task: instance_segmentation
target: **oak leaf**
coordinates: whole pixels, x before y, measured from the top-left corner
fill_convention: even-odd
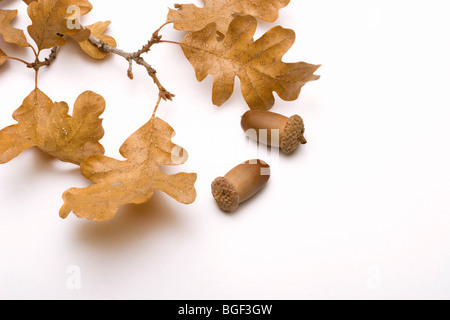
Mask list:
[[[80,218],[84,218],[94,221],[103,221],[111,219],[115,216],[119,207],[126,204],[141,204],[147,202],[152,196],[154,189],[160,190],[182,203],[189,204],[196,200],[196,192],[194,186],[197,176],[193,173],[179,173],[175,175],[168,175],[159,170],[159,165],[176,165],[184,163],[187,159],[185,150],[172,143],[171,139],[174,135],[174,130],[165,122],[158,118],[152,117],[152,119],[127,139],[120,149],[120,154],[128,160],[122,161],[104,156],[92,156],[81,164],[81,173],[96,184],[83,189],[71,188],[63,194],[64,204],[60,211],[60,217],[65,218],[72,212]]]
[[[4,64],[8,58],[7,59],[7,55],[0,49],[0,66]]]
[[[15,28],[11,26],[11,22],[17,16],[18,10],[0,10],[0,33],[3,37],[6,42],[16,44],[23,47],[28,47],[29,45],[27,41],[26,37],[23,31],[19,29]]]
[[[183,31],[197,31],[202,29],[210,23],[216,23],[217,29],[220,33],[225,34],[231,22],[236,15],[251,15],[264,21],[273,22],[277,20],[279,15],[279,10],[289,4],[290,0],[204,0],[204,7],[200,8],[192,4],[175,5],[176,10],[170,9],[167,20],[174,23],[174,28]]]
[[[57,46],[61,46],[65,45],[65,41],[62,35],[69,35],[80,41],[86,40],[90,34],[89,30],[77,25],[74,21],[78,12],[81,16],[85,15],[91,11],[92,6],[88,0],[40,0],[32,1],[28,6],[28,14],[32,21],[32,25],[28,26],[28,32],[36,43],[39,50],[48,49]]]
[[[110,36],[103,34],[111,23],[109,20],[105,22],[98,22],[92,25],[87,26],[93,36],[102,41],[113,47],[118,46],[114,38]],[[78,43],[83,51],[87,53],[90,56],[95,59],[102,59],[106,57],[107,53],[101,50],[96,46],[92,44],[89,40],[86,40]]]
[[[102,97],[92,92],[88,91],[80,95],[75,103],[72,117],[68,115],[69,106],[64,102],[54,102],[39,89],[35,89],[24,101],[21,107],[14,112],[13,117],[19,123],[0,130],[0,163],[6,163],[13,159],[26,149],[36,146],[45,152],[63,161],[79,164],[90,156],[104,153],[104,149],[98,141],[103,137],[104,133],[102,125],[102,120],[98,118],[103,112],[105,108],[105,102]]]
[[[277,26],[270,30],[257,41],[252,41],[257,25],[257,19],[251,16],[238,16],[232,22],[224,39],[219,41],[216,34],[217,29],[215,23],[210,24],[202,30],[188,34],[183,41],[182,48],[186,56],[195,69],[198,81],[202,81],[211,73],[214,78],[212,99],[215,105],[220,106],[229,99],[234,90],[235,76],[240,77],[242,94],[251,109],[268,110],[272,108],[275,101],[273,94],[274,90],[283,100],[292,101],[297,99],[303,86],[310,81],[320,79],[314,73],[320,66],[308,64],[303,62],[293,63],[284,63],[281,59],[293,44],[295,40],[295,35],[294,31]]]

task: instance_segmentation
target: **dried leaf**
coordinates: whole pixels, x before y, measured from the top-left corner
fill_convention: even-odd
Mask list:
[[[7,59],[7,55],[0,49],[0,66],[1,66],[5,63]]]
[[[0,163],[8,162],[30,147],[37,146],[45,152],[63,161],[79,164],[90,156],[104,153],[104,149],[98,141],[103,137],[104,133],[102,126],[102,120],[98,118],[103,112],[105,108],[105,102],[102,97],[92,92],[88,91],[80,95],[75,103],[72,117],[68,115],[68,105],[64,102],[54,102],[40,90],[35,89],[24,101],[21,107],[14,112],[13,117],[18,123],[0,131]]]
[[[115,216],[119,207],[126,204],[141,204],[147,202],[152,196],[154,188],[163,191],[181,203],[189,204],[196,200],[196,192],[194,186],[197,175],[192,173],[179,173],[175,175],[168,175],[159,170],[159,165],[176,165],[184,163],[187,159],[185,150],[172,143],[171,139],[174,135],[174,130],[163,120],[153,117],[150,121],[133,134],[121,147],[120,154],[128,160],[120,161],[104,156],[93,156],[81,164],[81,173],[96,184],[83,189],[73,188],[63,194],[64,204],[60,211],[60,216],[65,219],[71,211],[80,218],[84,218],[94,221],[103,221],[111,219]]]
[[[216,23],[218,31],[225,35],[229,25],[235,16],[240,15],[251,15],[264,21],[273,22],[277,20],[279,15],[279,10],[289,4],[290,0],[204,0],[204,7],[200,8],[192,4],[175,5],[177,10],[170,9],[167,20],[174,23],[174,28],[183,31],[197,31],[202,29],[210,23]]]
[[[109,20],[105,22],[98,22],[94,24],[86,27],[91,31],[92,35],[106,43],[116,48],[117,44],[113,37],[103,34],[111,23]],[[90,56],[96,59],[102,59],[106,57],[107,53],[98,49],[98,47],[92,44],[89,40],[85,40],[84,42],[79,42],[80,48]]]
[[[77,7],[81,16],[85,15],[93,8],[88,0],[38,0],[30,3],[28,7],[28,14],[32,21],[32,25],[28,27],[28,31],[40,50],[47,49],[57,46],[61,46],[65,45],[65,39],[60,35],[69,35],[77,39],[77,41],[84,41],[89,37],[90,31],[71,24],[70,21],[75,18],[76,10],[70,10],[71,6]]]
[[[3,37],[6,42],[16,44],[23,47],[28,47],[29,45],[27,41],[26,37],[23,31],[19,29],[12,27],[11,23],[15,18],[17,16],[18,10],[0,10],[0,33]]]
[[[268,110],[273,107],[275,100],[273,94],[274,90],[283,100],[292,101],[297,99],[303,86],[310,81],[320,79],[314,73],[320,66],[313,65],[302,62],[294,63],[284,63],[281,59],[293,44],[295,40],[295,35],[294,31],[280,27],[276,27],[270,30],[258,40],[254,42],[253,38],[257,25],[256,19],[251,16],[238,16],[233,21],[224,39],[219,42],[216,32],[216,25],[212,23],[202,30],[188,34],[181,45],[186,56],[195,69],[198,81],[202,81],[210,74],[214,75],[213,96],[213,103],[219,106],[228,100],[233,93],[236,74],[241,80],[242,94],[251,109]]]

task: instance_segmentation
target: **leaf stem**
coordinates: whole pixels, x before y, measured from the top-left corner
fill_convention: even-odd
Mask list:
[[[39,88],[38,87],[38,79],[39,69],[35,69],[35,89]]]
[[[39,55],[36,50],[32,45],[29,45],[29,46],[32,50],[36,58],[37,60],[39,56]]]
[[[160,40],[159,43],[167,43],[179,45],[180,45],[181,47],[182,43],[174,41],[166,40]]]
[[[159,95],[158,98],[157,102],[152,115],[152,118],[155,118],[156,117],[156,113],[160,104],[160,103],[162,99],[161,95]]]
[[[18,61],[24,63],[28,67],[30,68],[32,64],[32,63],[27,62],[19,58],[7,56],[6,58],[12,60]]]

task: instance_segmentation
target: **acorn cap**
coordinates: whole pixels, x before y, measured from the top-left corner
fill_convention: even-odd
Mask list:
[[[214,197],[220,209],[226,212],[230,212],[235,211],[238,207],[240,202],[239,199],[239,194],[234,184],[228,179],[224,177],[217,177],[213,182],[211,186],[212,190],[213,197]]]
[[[281,134],[280,140],[280,147],[283,152],[287,154],[291,154],[297,149],[300,144],[306,144],[307,142],[304,136],[305,130],[303,119],[299,115],[294,115],[288,120]]]

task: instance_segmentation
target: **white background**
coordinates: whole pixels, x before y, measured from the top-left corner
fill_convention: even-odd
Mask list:
[[[322,65],[318,72],[323,78],[306,86],[297,102],[284,102],[278,99],[273,111],[287,115],[300,114],[306,122],[308,143],[292,156],[264,157],[273,167],[273,177],[266,188],[232,215],[223,214],[216,206],[210,192],[210,182],[242,161],[258,156],[245,139],[240,127],[240,116],[248,109],[237,87],[232,99],[218,109],[211,104],[211,77],[202,83],[196,81],[193,69],[178,46],[170,44],[156,45],[146,58],[157,70],[162,83],[177,96],[173,103],[162,103],[158,116],[170,123],[178,133],[174,141],[190,151],[189,161],[181,167],[169,168],[168,172],[198,172],[197,201],[189,206],[179,204],[159,191],[147,205],[122,207],[113,221],[99,224],[77,219],[73,214],[66,221],[58,217],[62,194],[67,188],[89,186],[76,166],[55,161],[38,150],[29,150],[0,168],[0,298],[87,299],[382,299],[450,299],[450,158],[449,145],[450,96],[450,9],[448,1],[374,1],[294,0],[281,13],[277,24],[261,23],[257,38],[276,24],[296,30],[298,40],[283,60],[289,62],[303,61]],[[120,158],[118,149],[127,137],[147,121],[152,112],[157,93],[146,72],[136,66],[134,82],[126,78],[127,62],[116,56],[99,63],[82,54],[75,43],[67,43],[51,67],[40,72],[39,88],[55,101],[65,101],[72,105],[79,94],[89,89],[105,97],[108,107],[103,116],[106,134],[102,142],[109,156]],[[123,50],[138,50],[165,20],[167,9],[174,2],[136,0],[125,2],[92,0],[94,8],[82,23],[111,20],[110,32]],[[33,89],[33,72],[10,60],[0,70],[0,128],[13,124],[12,113]],[[21,9],[15,26],[25,28],[29,23],[22,1],[5,0],[0,7]],[[81,271],[81,289],[67,287],[72,265]],[[0,47],[10,54],[32,60],[31,54],[0,41]],[[181,41],[184,34],[168,26],[162,33],[165,39]]]

